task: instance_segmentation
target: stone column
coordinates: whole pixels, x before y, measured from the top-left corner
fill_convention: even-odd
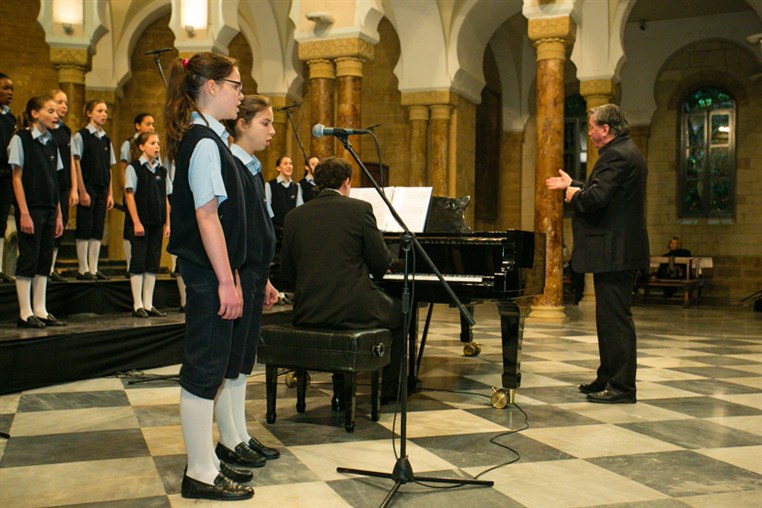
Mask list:
[[[84,123],[85,85],[85,75],[90,69],[90,57],[87,49],[51,47],[50,51],[52,64],[58,72],[59,88],[67,94],[69,102],[69,111],[65,120],[66,125],[73,131],[80,129]]]
[[[343,57],[335,59],[336,71],[337,105],[337,125],[343,128],[357,129],[361,128],[361,86],[363,74],[363,59],[354,57]],[[358,166],[349,152],[348,152],[339,141],[337,145],[337,154],[351,163],[354,169],[351,185],[359,187],[361,182],[361,174]],[[351,136],[350,141],[354,150],[360,157],[361,153],[360,140],[359,136]]]
[[[450,105],[437,104],[430,106],[431,115],[430,138],[430,164],[429,183],[433,188],[433,195],[438,196],[447,196],[449,183],[448,172],[448,162],[450,127],[450,120],[452,109]]]
[[[427,164],[429,108],[427,106],[415,105],[408,107],[410,131],[409,164],[409,186],[425,186],[427,182],[428,169]]]
[[[309,67],[311,112],[310,117],[310,127],[318,123],[325,125],[333,125],[334,105],[333,97],[334,93],[333,86],[335,75],[334,65],[331,61],[322,59],[307,61]],[[311,138],[310,145],[310,152],[321,159],[321,160],[334,154],[333,145],[333,138],[326,136],[321,138]]]
[[[613,82],[609,79],[597,79],[595,80],[587,80],[580,82],[580,94],[585,98],[588,113],[593,108],[609,103],[613,95]],[[585,273],[585,286],[582,299],[580,301],[580,305],[584,307],[595,307],[595,294],[593,273]],[[591,140],[588,135],[587,142],[587,161],[586,166],[587,174],[589,175],[598,159],[598,152],[593,145]]]
[[[272,105],[274,111],[273,118],[273,126],[276,132],[275,136],[271,140],[270,145],[266,151],[257,155],[263,165],[263,176],[266,181],[274,178],[277,174],[275,167],[275,162],[279,156],[287,154],[288,148],[288,138],[291,133],[287,120],[286,112],[275,110],[288,104],[285,96],[279,96],[277,97],[271,97]],[[298,168],[297,160],[295,160],[295,168]]]
[[[574,41],[575,26],[569,16],[553,18],[529,19],[528,34],[536,49],[537,67],[536,89],[537,119],[535,190],[535,231],[546,235],[545,287],[543,295],[536,298],[531,310],[530,318],[562,321],[565,317],[563,304],[562,267],[562,241],[563,197],[559,191],[551,191],[546,188],[545,181],[548,177],[556,176],[558,169],[563,167],[564,89],[564,72],[567,45]]]

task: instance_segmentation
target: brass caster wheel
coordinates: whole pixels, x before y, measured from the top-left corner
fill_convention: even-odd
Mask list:
[[[464,356],[469,357],[473,357],[478,356],[481,352],[481,345],[475,341],[471,341],[473,342],[466,343],[463,348]]]
[[[491,397],[491,403],[494,408],[501,409],[505,408],[509,405],[514,404],[515,400],[515,390],[506,388],[500,388],[492,387],[493,393]]]
[[[289,388],[294,388],[296,385],[296,375],[294,371],[290,371],[285,375],[284,379],[285,385]]]

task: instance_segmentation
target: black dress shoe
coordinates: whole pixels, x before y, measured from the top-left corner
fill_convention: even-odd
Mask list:
[[[247,446],[245,443],[239,443],[233,451],[227,448],[220,443],[219,442],[215,450],[217,457],[222,461],[239,466],[256,468],[263,467],[266,463],[266,459],[258,454]]]
[[[251,481],[253,478],[253,474],[251,471],[238,469],[232,467],[223,462],[220,462],[220,472],[227,477],[235,482],[240,483],[245,483]]]
[[[247,487],[240,485],[227,477],[223,474],[218,474],[212,485],[204,483],[184,475],[181,487],[181,494],[183,498],[218,500],[239,500],[250,499],[254,494],[252,487]]]
[[[22,328],[37,329],[41,329],[46,327],[45,323],[44,323],[39,319],[36,316],[32,315],[25,320],[19,317],[17,321],[17,327]]]
[[[154,307],[149,308],[151,309],[145,309],[145,312],[149,315],[147,316],[160,317],[166,317],[168,313],[159,310]]]
[[[47,317],[43,318],[39,317],[37,318],[47,326],[66,326],[68,323],[65,321],[59,319],[52,315],[53,314],[48,313]]]
[[[110,280],[110,277],[105,274],[99,270],[97,271],[96,271],[94,275],[96,280]]]
[[[185,313],[185,306],[181,305],[178,310],[181,313]]]
[[[612,404],[629,403],[636,403],[636,392],[634,391],[623,392],[611,389],[606,389],[596,393],[589,393],[586,398],[589,402],[598,403]]]
[[[136,310],[133,310],[132,315],[133,317],[140,318],[148,318],[149,316],[145,309],[144,308],[140,308]]]
[[[54,271],[50,273],[49,279],[50,281],[60,283],[64,283],[68,282],[67,279],[66,279],[57,272]]]
[[[86,273],[78,273],[76,277],[77,280],[92,281],[96,280],[96,276],[93,274],[89,272],[84,272]]]
[[[332,411],[337,412],[344,411],[345,409],[345,402],[343,398],[338,396],[339,395],[334,395],[332,399],[331,400],[331,407]]]
[[[595,393],[603,391],[606,387],[606,383],[602,382],[595,381],[588,384],[583,384],[579,385],[579,391],[585,394]]]
[[[264,457],[268,460],[272,460],[276,459],[280,457],[280,452],[276,449],[268,447],[263,444],[255,438],[251,437],[248,443],[248,447],[260,455]]]

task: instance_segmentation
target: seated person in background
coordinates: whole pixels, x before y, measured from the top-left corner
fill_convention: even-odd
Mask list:
[[[384,369],[381,396],[382,403],[396,400],[397,396],[404,331],[400,300],[391,297],[376,285],[369,275],[378,281],[386,273],[393,259],[376,224],[371,205],[367,202],[348,197],[352,173],[352,166],[342,158],[330,157],[318,163],[314,175],[320,192],[314,199],[288,213],[285,218],[281,257],[281,271],[285,278],[295,283],[293,322],[296,326],[347,329],[389,328],[393,333],[391,364]],[[334,375],[334,396],[332,407],[336,410],[343,408],[343,376]]]
[[[673,261],[675,257],[691,257],[691,252],[687,249],[683,249],[680,239],[675,236],[668,242],[668,252],[662,255],[671,258],[669,263],[661,263],[657,272],[658,279],[673,279],[677,280],[686,278],[687,267],[684,263],[677,264]],[[676,288],[670,287],[664,287],[664,297],[670,297],[676,292]]]

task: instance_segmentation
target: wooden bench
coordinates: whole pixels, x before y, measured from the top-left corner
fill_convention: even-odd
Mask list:
[[[390,363],[392,335],[388,329],[347,330],[301,328],[290,325],[266,325],[262,327],[256,360],[266,366],[266,392],[267,402],[266,419],[271,425],[276,419],[277,372],[279,367],[296,370],[297,399],[296,408],[298,413],[303,413],[307,407],[305,401],[307,370],[339,373],[344,375],[345,431],[352,433],[355,427],[355,411],[356,377],[358,373],[371,372],[371,416],[373,421],[378,421],[380,401],[380,374],[382,369]]]
[[[699,304],[705,279],[704,275],[706,270],[712,268],[712,257],[683,257],[651,256],[650,261],[650,274],[644,282],[644,294],[646,301],[650,295],[651,288],[675,288],[682,291],[683,307],[688,307],[692,304]],[[684,266],[683,275],[679,278],[658,278],[659,265],[671,263]]]

